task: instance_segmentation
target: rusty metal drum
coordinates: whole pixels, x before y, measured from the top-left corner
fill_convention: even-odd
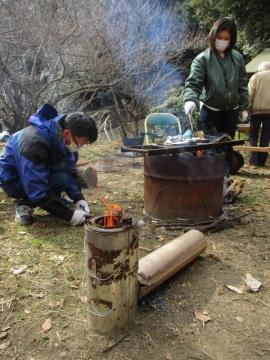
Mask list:
[[[222,210],[223,196],[224,164],[224,154],[216,152],[204,152],[203,156],[196,156],[191,153],[179,154],[165,154],[153,156],[145,153],[144,162],[144,210],[145,214],[151,217],[159,219],[174,219],[178,218],[187,219],[204,219],[210,217],[214,217],[220,214]]]
[[[105,228],[98,225],[100,217],[90,219],[85,225],[85,243],[86,271],[88,290],[88,307],[90,323],[90,329],[99,334],[110,335],[120,332],[125,332],[132,326],[136,313],[138,297],[138,283],[137,279],[138,261],[138,232],[136,226],[127,224],[111,228]]]

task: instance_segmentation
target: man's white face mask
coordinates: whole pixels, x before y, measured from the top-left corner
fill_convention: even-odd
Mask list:
[[[217,51],[221,51],[221,52],[226,50],[230,45],[230,41],[228,40],[224,40],[216,39],[215,42],[215,47]]]
[[[65,142],[65,147],[70,153],[79,152],[88,144],[89,144],[89,141],[86,141],[88,140],[81,137],[82,138],[77,139],[73,136],[72,135],[70,131],[69,133],[66,129],[64,135]],[[77,143],[78,139],[82,144]],[[70,144],[67,144],[66,142],[70,142]]]

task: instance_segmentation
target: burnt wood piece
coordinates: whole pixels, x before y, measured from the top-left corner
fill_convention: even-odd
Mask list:
[[[83,166],[79,165],[81,166],[77,168],[77,173],[79,181],[80,184],[82,188],[89,188],[94,187],[94,189],[97,185],[98,180],[97,177],[97,171],[89,165]]]
[[[122,146],[121,149],[123,151],[128,151],[137,153],[141,153],[150,155],[173,154],[191,152],[195,152],[201,150],[223,149],[227,147],[230,147],[238,145],[243,145],[245,140],[233,140],[231,141],[226,141],[218,143],[202,143],[194,145],[176,146],[172,146],[150,145],[132,147]]]

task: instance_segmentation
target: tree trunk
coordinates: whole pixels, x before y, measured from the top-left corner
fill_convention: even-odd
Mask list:
[[[121,112],[119,110],[121,107],[120,102],[118,98],[118,95],[113,91],[112,91],[114,99],[116,110],[118,116],[118,120],[122,131],[122,135],[125,137],[127,137],[127,133],[125,128],[124,123],[122,120],[121,116]]]

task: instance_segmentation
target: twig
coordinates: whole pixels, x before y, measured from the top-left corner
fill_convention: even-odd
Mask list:
[[[109,351],[123,341],[128,335],[127,333],[126,335],[125,335],[117,341],[112,344],[104,349],[105,350],[100,351],[103,353],[105,353]]]
[[[6,323],[12,313],[12,311],[11,311],[6,318],[3,323]]]
[[[256,302],[258,302],[265,306],[266,307],[270,308],[270,305],[266,303],[261,300],[257,299]]]
[[[151,337],[149,333],[145,332],[144,334],[148,337],[152,345],[156,348],[157,348],[157,345],[156,344]]]
[[[152,249],[141,246],[139,246],[139,249],[145,251],[150,252],[154,251]]]
[[[23,331],[23,336],[25,336],[35,327],[33,326],[32,326],[26,330]]]
[[[60,336],[58,331],[56,331],[56,334],[60,341],[61,343],[62,341],[62,340]]]
[[[203,348],[203,352],[211,359],[212,359],[211,355],[204,349]]]
[[[250,329],[247,327],[245,328],[244,328],[233,330],[233,332],[238,332]]]
[[[175,221],[171,221],[166,223],[162,222],[155,225],[157,227],[164,227],[167,231],[182,230],[186,230],[196,229],[203,232],[216,232],[227,228],[232,227],[239,222],[242,218],[247,216],[249,214],[243,214],[236,216],[232,216],[226,217],[227,211],[223,215],[218,218],[211,218],[203,220],[193,220],[179,219]]]

